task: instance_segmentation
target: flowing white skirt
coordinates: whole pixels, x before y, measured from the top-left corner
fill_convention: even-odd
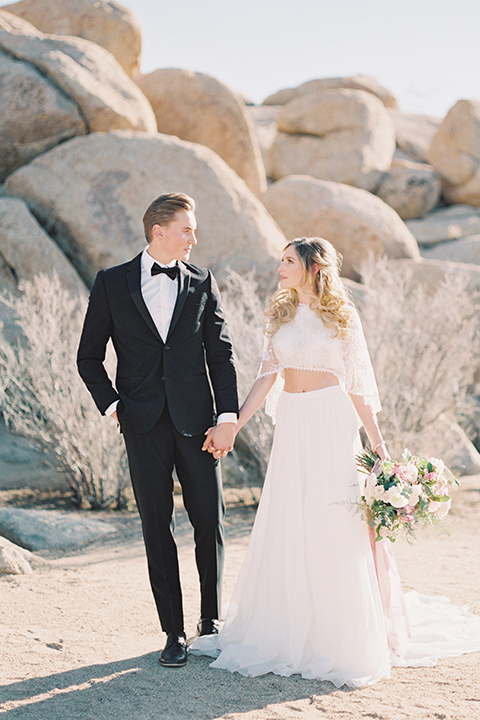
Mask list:
[[[348,505],[360,496],[354,455],[359,451],[358,419],[350,399],[338,385],[307,393],[281,393],[277,409],[277,421],[269,466],[249,545],[222,629],[218,635],[199,638],[190,647],[190,653],[210,655],[217,658],[211,665],[253,677],[270,672],[286,676],[299,672],[304,677],[331,681],[337,686],[363,687],[390,675],[391,664],[435,664],[432,658],[447,655],[431,648],[431,631],[414,653],[413,660],[407,658],[409,626],[405,619],[405,608],[392,558],[386,550],[372,552],[368,529]],[[480,648],[480,619],[466,613],[467,626],[476,622],[477,639],[466,648],[450,655]],[[375,566],[384,579],[379,586]],[[385,618],[382,599],[388,614],[394,616]]]

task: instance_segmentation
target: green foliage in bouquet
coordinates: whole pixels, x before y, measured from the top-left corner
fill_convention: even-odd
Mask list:
[[[412,455],[406,448],[402,455],[402,463],[391,460],[381,460],[371,449],[367,449],[357,456],[357,466],[366,476],[360,499],[360,509],[362,516],[369,526],[375,529],[375,541],[387,538],[393,542],[403,530],[408,540],[414,540],[417,526],[435,526],[441,524],[451,508],[451,498],[448,492],[448,485],[457,482],[442,460],[435,458],[420,458]]]

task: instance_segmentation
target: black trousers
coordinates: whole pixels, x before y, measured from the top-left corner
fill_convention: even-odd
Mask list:
[[[218,618],[220,611],[220,595],[222,576],[224,547],[223,528],[224,506],[219,462],[209,453],[201,450],[205,436],[185,437],[176,430],[166,406],[156,425],[147,433],[124,432],[132,484],[141,519],[151,585],[162,628],[166,633],[183,631],[183,609],[177,550],[174,538],[174,513],[172,472],[175,467],[182,488],[184,504],[194,531],[196,562],[200,580],[201,598],[200,617],[205,618]]]

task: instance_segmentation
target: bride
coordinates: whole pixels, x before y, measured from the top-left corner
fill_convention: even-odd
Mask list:
[[[359,425],[363,425],[372,447],[382,460],[390,458],[375,417],[381,405],[358,314],[346,295],[339,275],[340,257],[328,240],[304,237],[288,244],[281,259],[279,289],[266,313],[268,342],[258,377],[240,411],[237,432],[262,404],[280,372],[285,383],[277,404],[275,435],[263,490],[247,553],[220,633],[198,638],[188,651],[217,657],[211,666],[254,676],[271,672],[286,676],[299,672],[303,677],[328,680],[339,686],[363,687],[390,675],[391,665],[434,665],[437,659],[480,649],[480,619],[449,604],[445,598],[431,598],[414,593],[403,596],[388,540],[376,544],[358,515],[348,509],[348,501],[355,502],[360,494],[355,456],[360,450]]]

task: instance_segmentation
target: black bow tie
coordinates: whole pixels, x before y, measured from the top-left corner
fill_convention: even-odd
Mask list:
[[[162,267],[155,263],[154,263],[151,269],[151,275],[153,276],[164,273],[172,280],[175,280],[178,276],[179,272],[179,268],[177,265],[170,267]]]

